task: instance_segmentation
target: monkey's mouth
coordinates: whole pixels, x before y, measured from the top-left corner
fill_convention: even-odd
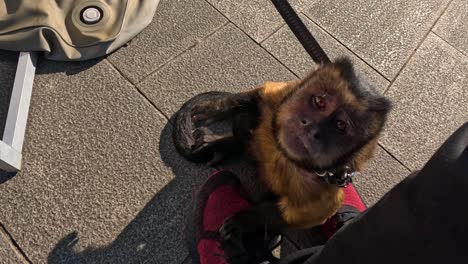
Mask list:
[[[290,137],[294,139],[292,145],[289,145],[297,158],[295,160],[297,164],[306,169],[315,171],[326,170],[333,168],[336,166],[337,157],[331,153],[327,151],[327,147],[322,141],[315,139],[311,134],[299,132],[295,134],[297,135]]]
[[[310,155],[310,148],[306,148],[306,147],[299,135],[298,135],[291,131],[290,133],[283,133],[279,144],[284,154],[291,159],[296,160],[301,160]]]
[[[320,143],[310,139],[310,137],[306,134],[300,134],[297,136],[298,140],[302,143],[302,146],[305,150],[307,152],[307,156],[309,157],[313,157],[322,152],[323,147]]]
[[[289,123],[282,129],[278,130],[277,136],[277,145],[282,153],[290,160],[302,168],[309,171],[322,170],[326,170],[334,165],[334,159],[327,150],[326,145],[320,140],[316,138],[306,130],[300,128]]]
[[[324,152],[324,148],[322,143],[310,138],[310,136],[304,133],[294,133],[293,131],[292,135],[285,137],[284,140],[285,145],[283,148],[289,158],[297,162],[304,164],[308,164],[308,166],[315,168],[321,168],[326,166],[326,165],[323,159],[326,155]]]

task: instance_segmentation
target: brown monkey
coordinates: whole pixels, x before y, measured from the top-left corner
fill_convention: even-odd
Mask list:
[[[344,196],[339,186],[345,184],[350,173],[361,171],[373,154],[379,137],[391,107],[390,101],[378,93],[370,84],[359,78],[354,71],[352,64],[347,58],[341,58],[330,64],[320,65],[303,80],[277,83],[269,82],[248,92],[235,94],[225,93],[205,93],[186,103],[177,116],[174,139],[177,149],[189,159],[219,161],[227,150],[232,151],[242,145],[238,141],[245,141],[249,152],[257,163],[259,176],[275,196],[274,200],[259,204],[246,211],[241,212],[226,220],[220,231],[224,239],[230,239],[233,232],[250,232],[266,226],[270,230],[279,230],[286,227],[302,228],[316,226],[325,221],[335,213],[341,204]],[[233,117],[233,131],[220,135],[215,134],[209,129],[209,125],[219,120]]]

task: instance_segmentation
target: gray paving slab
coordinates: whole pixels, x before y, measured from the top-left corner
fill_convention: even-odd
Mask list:
[[[146,76],[184,51],[195,45],[204,38],[221,26],[226,23],[226,19],[204,0],[162,0],[159,5],[152,23],[125,47],[120,49],[109,57],[110,61],[128,78],[135,84],[145,78]]]
[[[394,103],[394,108],[389,119],[387,131],[381,141],[385,148],[411,169],[420,169],[435,151],[445,140],[448,136],[464,123],[468,121],[468,58],[438,37],[431,33],[391,87],[388,92]]]
[[[416,1],[396,0],[339,0],[335,1],[318,1],[310,5],[309,9],[304,11],[306,15],[345,45],[389,79],[393,79],[416,48],[430,30],[447,5],[450,0],[420,0]]]
[[[286,25],[279,30],[263,42],[262,46],[266,48],[269,52],[283,63],[298,76],[303,77],[310,71],[314,63],[287,25]],[[388,87],[389,83],[385,78],[333,38],[305,16],[301,14],[300,17],[331,59],[343,56],[347,56],[353,60],[356,68],[359,72],[375,85],[378,90],[382,92]]]
[[[249,0],[239,0],[235,1],[229,0],[206,0],[209,2],[217,9],[221,12],[246,33],[256,41],[260,43],[261,42],[281,27],[284,23],[271,1],[267,0],[257,0],[253,1]],[[316,0],[290,0],[289,2],[295,10],[300,11]]]
[[[0,185],[0,222],[6,226],[11,234],[33,263],[181,263],[187,254],[183,242],[182,230],[185,208],[189,203],[194,185],[208,174],[208,170],[183,161],[175,152],[170,135],[171,128],[164,117],[105,60],[82,63],[65,63],[49,61],[40,61],[34,87],[24,149],[23,169],[20,173]]]
[[[159,108],[170,117],[188,99],[199,93],[215,90],[235,92],[250,89],[268,80],[281,81],[295,79],[294,75],[241,31],[231,24],[228,24],[196,47],[165,66],[138,85],[139,89]]]
[[[442,38],[461,51],[466,55],[468,55],[468,5],[466,0],[454,0],[450,5],[438,22],[434,28],[433,31]]]
[[[17,61],[18,59],[18,54],[16,53],[4,51],[0,51],[0,140],[3,136],[4,128],[8,111],[14,79]]]
[[[10,240],[7,236],[3,231],[4,230],[0,230],[0,262],[3,264],[15,264],[26,263],[22,258],[18,256],[10,241]]]
[[[386,193],[394,186],[411,173],[410,171],[403,166],[380,147],[378,147],[374,158],[369,163],[367,168],[360,174],[355,177],[354,182],[356,187],[367,206],[370,206],[374,204]]]

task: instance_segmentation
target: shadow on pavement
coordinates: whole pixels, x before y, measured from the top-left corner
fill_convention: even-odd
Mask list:
[[[184,241],[184,233],[185,217],[196,191],[209,174],[211,169],[190,163],[177,154],[172,142],[172,127],[168,122],[161,133],[159,150],[164,163],[170,167],[175,177],[171,182],[158,192],[124,229],[113,242],[106,246],[97,248],[89,248],[79,252],[74,249],[74,245],[78,242],[79,236],[78,232],[72,232],[60,240],[48,256],[48,264],[66,263],[182,263],[187,257]],[[233,171],[239,178],[254,199],[259,199],[265,190],[255,175],[255,170],[251,163],[245,162],[243,157],[236,157],[218,166]],[[315,235],[317,231],[300,231],[288,232],[293,241],[285,239],[282,246],[284,252],[292,252],[307,245],[317,245]]]
[[[15,172],[8,172],[1,170],[0,171],[0,184],[2,184],[13,178],[13,177],[17,175],[16,174]]]
[[[87,70],[91,68],[106,58],[102,57],[85,61],[55,61],[53,67],[41,67],[42,62],[46,61],[46,59],[39,57],[37,62],[36,69],[41,69],[35,73],[39,75],[44,74],[58,73],[62,72],[68,75],[74,75]]]
[[[73,250],[80,236],[75,232],[69,234],[59,241],[48,257],[48,263],[156,263],[181,263],[188,256],[184,244],[184,238],[183,234],[185,219],[185,214],[196,189],[209,174],[209,169],[189,163],[177,154],[173,146],[171,136],[171,126],[168,122],[161,133],[159,150],[164,163],[171,168],[175,178],[155,195],[128,225],[124,229],[113,242],[104,247],[96,248],[88,248],[80,252]]]

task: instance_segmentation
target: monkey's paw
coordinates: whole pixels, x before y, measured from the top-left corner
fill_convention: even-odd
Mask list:
[[[228,217],[230,218],[226,218],[222,226],[220,227],[219,232],[221,236],[224,240],[228,240],[237,239],[237,238],[241,241],[243,232],[242,231],[242,227],[235,222],[234,217]]]
[[[212,166],[217,164],[222,161],[225,157],[224,153],[216,150],[214,147],[214,145],[226,139],[230,135],[218,135],[213,133],[212,131],[205,127],[201,127],[196,129],[193,131],[194,145],[192,145],[192,151],[191,149],[192,154],[196,154],[204,151],[210,148],[213,153],[212,157],[207,163],[207,165]]]
[[[219,232],[221,236],[222,240],[221,246],[225,253],[225,256],[229,264],[230,263],[250,263],[249,259],[249,255],[242,241],[243,232],[241,226],[236,224],[232,217],[226,219],[220,229]]]
[[[216,142],[224,138],[223,135],[219,135],[215,134],[209,129],[205,127],[200,127],[202,128],[198,128],[193,131],[194,144],[192,148],[192,153],[196,153],[202,150],[210,147]]]
[[[207,126],[213,123],[217,119],[217,115],[221,110],[220,108],[215,105],[210,101],[211,102],[203,102],[196,105],[191,109],[191,116],[192,122],[194,125],[194,127]]]

